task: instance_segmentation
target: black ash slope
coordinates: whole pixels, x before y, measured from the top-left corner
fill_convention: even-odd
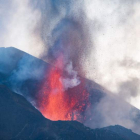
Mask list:
[[[128,139],[130,140],[134,140],[136,137],[140,139],[140,136],[133,133],[129,130],[125,128],[122,129],[127,133],[121,134],[115,129],[119,128],[115,126],[111,128],[109,128],[97,129],[93,130],[76,121],[65,121],[67,122],[60,121],[54,122],[44,118],[40,113],[40,112],[33,107],[24,97],[13,92],[5,86],[1,85],[0,86],[0,139],[3,140],[28,140],[57,140],[79,140],[128,140],[127,134],[129,137],[131,134],[131,138]]]

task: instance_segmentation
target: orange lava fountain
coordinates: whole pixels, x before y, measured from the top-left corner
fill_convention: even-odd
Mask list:
[[[40,97],[39,98],[39,109],[43,115],[47,118],[55,121],[58,120],[76,120],[81,121],[82,117],[81,114],[86,108],[87,104],[89,104],[88,98],[89,96],[88,92],[85,90],[85,86],[83,81],[77,86],[73,88],[68,88],[70,89],[65,90],[64,86],[61,80],[61,79],[64,74],[64,68],[63,70],[64,65],[62,57],[61,57],[56,61],[55,66],[57,66],[60,68],[52,67],[50,68],[49,73],[46,77],[44,82],[42,86],[42,92]]]

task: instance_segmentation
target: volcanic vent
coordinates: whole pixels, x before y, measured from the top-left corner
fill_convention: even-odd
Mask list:
[[[45,55],[45,53],[43,54],[43,58],[47,58],[48,62],[54,66],[48,68],[48,72],[43,76],[45,77],[39,93],[38,102],[39,109],[45,117],[50,119],[53,120],[77,120],[82,122],[85,118],[83,117],[86,109],[90,106],[89,99],[89,94],[86,88],[85,82],[79,75],[84,74],[82,66],[83,60],[85,57],[89,40],[86,27],[84,23],[83,18],[80,17],[76,19],[65,17],[58,23],[52,32],[52,41],[49,47],[51,47],[50,48]]]
[[[77,76],[77,72],[73,70],[72,62],[70,63],[64,64],[62,57],[59,57],[55,62],[55,66],[58,66],[56,67],[50,67],[49,71],[46,75],[45,79],[41,88],[41,91],[39,95],[39,109],[46,118],[53,120],[77,120],[83,122],[85,118],[84,119],[84,114],[85,110],[89,107],[90,103],[89,102],[89,94],[86,89],[85,86],[85,81]]]

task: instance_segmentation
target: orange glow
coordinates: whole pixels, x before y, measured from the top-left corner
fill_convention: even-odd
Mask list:
[[[65,91],[64,88],[63,84],[61,80],[61,79],[64,74],[63,66],[63,60],[61,56],[61,59],[58,59],[55,64],[56,64],[60,69],[53,67],[50,68],[49,73],[46,77],[44,82],[42,86],[42,94],[39,99],[39,109],[44,116],[49,119],[54,120],[76,120],[80,121],[82,119],[81,117],[81,113],[85,110],[89,95],[84,88],[85,86],[83,81],[81,81],[80,85],[77,86],[73,88],[69,88],[69,89]]]

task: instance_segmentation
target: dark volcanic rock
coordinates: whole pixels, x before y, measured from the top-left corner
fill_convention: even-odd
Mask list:
[[[140,136],[139,135],[132,132],[132,130],[124,128],[124,127],[117,125],[113,126],[111,126],[103,128],[102,127],[103,132],[104,130],[108,131],[108,130],[118,134],[119,135],[123,137],[124,137],[129,140],[129,139],[138,140],[140,139]]]
[[[45,120],[41,114],[29,103],[22,96],[12,92],[7,88],[6,87],[1,85],[0,88],[0,114],[1,112],[0,119],[0,139],[19,139],[19,135],[21,139],[27,139],[27,136],[29,136],[33,133],[34,127],[38,127],[37,128],[39,132],[39,127],[42,122],[43,124],[43,120]],[[47,121],[49,121],[48,119]]]
[[[122,133],[121,133],[115,130],[119,127],[117,126],[112,127],[114,128],[109,128],[97,129],[93,130],[76,121],[58,121],[54,122],[44,118],[39,111],[34,108],[25,98],[11,91],[6,87],[2,85],[0,85],[0,140],[28,140],[80,140],[128,140],[126,136],[127,134],[127,136],[131,135],[131,139],[130,137],[129,140],[135,140],[133,139],[133,135],[140,139],[140,136],[137,135],[133,133],[129,130],[125,128],[124,127],[122,132]],[[128,132],[126,133],[122,134],[124,133],[123,132]]]

